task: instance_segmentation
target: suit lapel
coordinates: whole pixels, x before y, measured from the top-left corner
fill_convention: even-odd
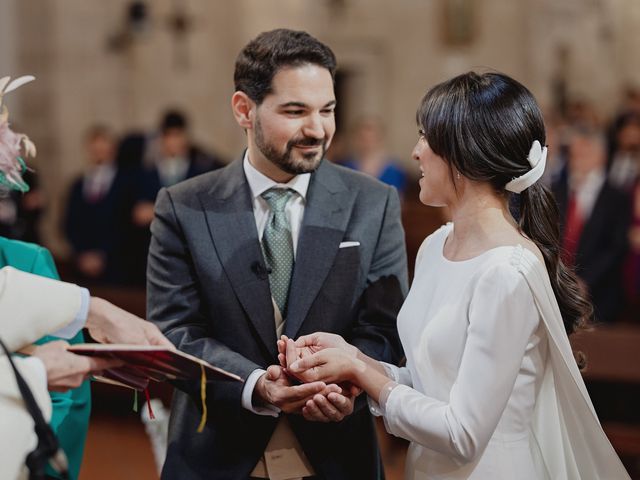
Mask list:
[[[304,217],[297,248],[295,265],[291,283],[288,305],[288,312],[285,325],[285,335],[295,338],[323,284],[333,264],[348,223],[355,195],[349,192],[338,174],[337,168],[324,160],[317,172],[313,174],[307,195]]]
[[[218,176],[216,182],[206,194],[200,194],[200,199],[205,215],[211,237],[220,261],[237,297],[263,343],[272,356],[277,356],[276,336],[273,309],[268,279],[267,275],[260,275],[256,266],[264,264],[255,221],[250,190],[245,178],[241,159],[226,168],[222,175]]]

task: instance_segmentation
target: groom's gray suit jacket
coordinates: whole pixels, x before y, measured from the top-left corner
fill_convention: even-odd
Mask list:
[[[278,363],[274,315],[269,284],[254,217],[250,190],[240,159],[226,167],[162,190],[156,203],[148,265],[148,316],[179,349],[246,378],[254,370]],[[396,328],[396,316],[407,289],[406,253],[397,191],[365,175],[324,161],[311,177],[292,279],[284,334],[292,338],[322,330],[340,334],[368,355],[394,364],[403,355]],[[216,381],[207,387],[208,420],[203,433],[196,432],[201,417],[199,385],[179,382],[173,399],[167,456],[161,477],[169,479],[246,479],[262,454],[278,419],[255,414],[241,407],[242,383]],[[365,395],[359,396],[353,415],[339,423],[308,422],[300,415],[289,415],[289,422],[320,479],[374,479],[382,475],[373,421],[367,408]],[[360,242],[358,246],[339,248],[346,241]]]

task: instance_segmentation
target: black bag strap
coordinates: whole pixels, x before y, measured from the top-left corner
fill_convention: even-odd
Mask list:
[[[4,351],[8,360],[12,367],[14,372],[19,390],[24,400],[26,409],[33,419],[35,432],[38,438],[38,443],[35,449],[27,457],[25,462],[30,472],[29,480],[40,480],[45,478],[45,470],[48,463],[60,475],[63,480],[69,480],[67,461],[65,454],[60,448],[56,437],[53,431],[44,418],[42,412],[25,380],[19,372],[13,361],[10,353],[4,343],[0,339],[0,345]]]

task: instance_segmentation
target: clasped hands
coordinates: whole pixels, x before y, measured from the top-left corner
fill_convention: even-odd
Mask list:
[[[319,332],[298,338],[295,342],[283,335],[278,342],[278,358],[280,365],[272,365],[258,381],[254,390],[254,400],[260,400],[276,406],[286,413],[302,414],[306,420],[322,422],[339,422],[352,413],[356,398],[362,391],[350,381],[352,366],[357,363],[357,348],[349,344],[340,335]]]

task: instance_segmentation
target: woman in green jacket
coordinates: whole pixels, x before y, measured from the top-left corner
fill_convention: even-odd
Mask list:
[[[71,479],[78,479],[88,427],[90,412],[90,388],[89,381],[85,381],[80,387],[64,392],[50,392],[53,410],[50,424],[58,439],[62,448],[67,456],[69,464],[69,474]],[[19,270],[54,279],[60,279],[51,255],[47,249],[37,245],[0,237],[0,267],[11,266]],[[85,343],[81,330],[77,335],[67,342],[72,343]],[[60,339],[52,336],[45,336],[36,343],[40,344]],[[59,478],[53,470],[48,468],[47,474],[54,478]]]

